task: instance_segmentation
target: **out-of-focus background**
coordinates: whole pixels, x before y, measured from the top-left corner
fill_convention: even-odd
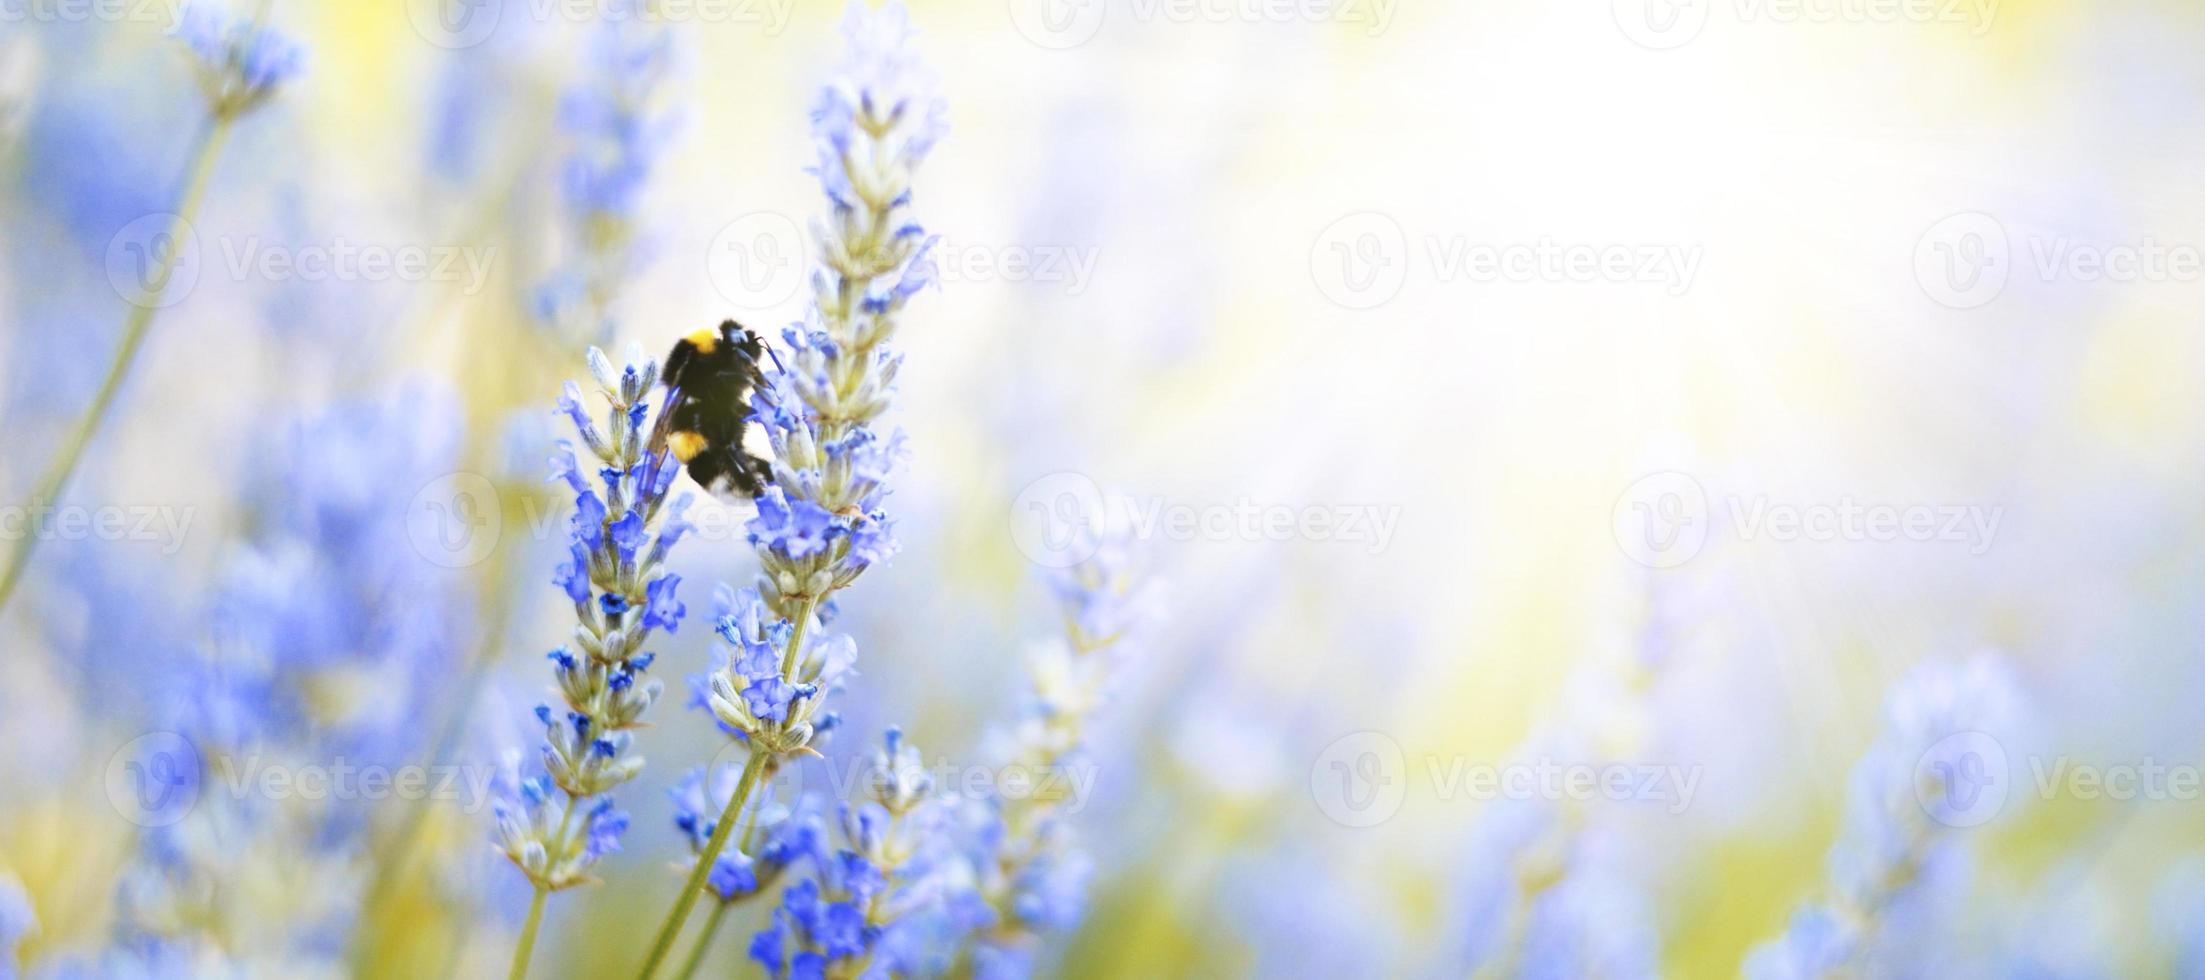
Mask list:
[[[1616,0],[1612,3],[915,1],[910,12],[952,126],[919,175],[913,210],[939,236],[940,287],[911,301],[894,410],[913,453],[891,499],[904,549],[840,600],[862,653],[830,758],[851,757],[891,722],[946,759],[971,758],[1018,700],[1022,650],[1057,627],[1036,574],[1061,562],[1066,522],[1129,527],[1158,602],[1092,733],[1094,782],[1075,819],[1094,868],[1078,926],[1048,938],[1040,969],[1069,976],[1630,976],[1795,975],[2205,976],[2205,602],[2205,60],[2205,12],[2191,4],[1978,0]],[[551,584],[568,512],[544,479],[559,382],[586,376],[584,345],[651,351],[729,315],[770,331],[801,317],[817,192],[806,113],[839,57],[835,6],[772,0],[661,4],[648,57],[605,57],[615,4],[273,1],[264,17],[304,49],[303,71],[232,126],[182,240],[165,234],[207,117],[173,4],[0,3],[0,548],[37,547],[0,630],[0,973],[113,973],[115,949],[172,941],[239,974],[487,975],[505,968],[528,888],[492,848],[478,773],[541,737],[528,716],[572,620]],[[627,971],[678,881],[668,785],[726,745],[676,683],[640,742],[650,767],[618,794],[634,825],[598,885],[554,899],[536,975]],[[147,760],[251,745],[249,772],[454,760],[462,784],[445,794],[198,781],[196,805],[146,800]],[[122,343],[146,259],[182,249],[136,364],[61,500],[28,499]],[[649,155],[611,212],[579,212],[571,162],[594,151],[590,93],[631,109]],[[755,572],[737,505],[675,557],[693,612]],[[708,667],[703,618],[656,644],[669,679]],[[424,842],[396,872],[378,862],[405,835]],[[749,970],[731,937],[706,969]]]

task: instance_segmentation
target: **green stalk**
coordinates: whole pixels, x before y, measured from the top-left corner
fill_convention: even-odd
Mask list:
[[[767,757],[754,744],[739,785],[718,822],[674,907],[660,930],[645,964],[638,976],[639,980],[650,980],[669,953],[710,872],[724,848],[737,816],[757,783]],[[808,598],[795,624],[781,667],[784,679],[793,676],[803,643],[809,620],[815,615],[820,596]]]
[[[793,633],[781,665],[781,671],[784,680],[793,680],[795,671],[809,621],[814,617],[820,600],[819,595],[808,598],[794,626]]]
[[[516,947],[512,964],[509,970],[509,980],[524,980],[532,953],[548,894],[552,890],[544,880],[538,880],[524,926]],[[562,816],[551,843],[556,846],[553,855],[569,854],[568,831],[577,801],[570,794],[562,812]]]
[[[745,895],[731,901],[723,900],[710,916],[703,932],[691,952],[676,980],[689,980],[701,964],[728,910],[734,905],[752,896]],[[760,807],[754,807],[748,815],[744,831],[737,844],[740,853],[751,854],[759,816]],[[769,765],[762,778],[770,783],[775,767]]]
[[[78,420],[31,494],[31,506],[56,503],[105,419],[142,346],[154,318],[158,293],[146,292],[135,298],[125,320],[121,344],[90,406]],[[181,194],[166,232],[171,241],[180,242],[201,204],[221,150],[233,122],[228,113],[217,113],[198,137]],[[4,612],[19,584],[41,537],[29,533],[15,546],[0,577],[0,612]],[[150,282],[166,287],[182,251],[180,244],[159,257]]]
[[[716,824],[713,832],[690,874],[684,888],[659,931],[646,961],[638,975],[639,980],[648,980],[663,963],[697,899],[719,855],[723,850],[744,804],[756,786],[766,759],[765,753],[754,749],[745,765],[740,782]]]
[[[539,883],[535,889],[529,910],[514,955],[508,975],[509,980],[524,980],[527,974],[529,963],[540,925],[549,890]]]
[[[709,916],[702,934],[698,939],[677,976],[677,980],[691,980],[709,950],[710,946],[728,911],[734,903],[729,901],[719,901]]]

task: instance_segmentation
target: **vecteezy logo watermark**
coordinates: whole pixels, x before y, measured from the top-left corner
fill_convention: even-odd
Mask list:
[[[511,487],[501,488],[487,477],[471,472],[454,472],[427,481],[414,493],[405,512],[406,534],[417,555],[432,564],[447,568],[473,567],[492,556],[508,539],[539,543],[564,538],[570,533],[573,508],[570,499],[548,498]],[[748,542],[748,524],[757,516],[752,503],[709,496],[695,501],[685,514],[687,525],[684,540],[738,544]]]
[[[29,505],[0,505],[0,541],[14,542],[33,538],[42,542],[59,541],[151,542],[161,544],[163,556],[173,555],[183,547],[186,534],[196,515],[196,507],[160,505],[107,505],[92,507],[71,504],[55,505],[35,500]]]
[[[1634,482],[1619,499],[1612,515],[1612,528],[1618,545],[1632,560],[1652,568],[1671,568],[1690,560],[1703,546],[1710,529],[1705,492],[1691,476],[1675,471],[1647,475]]]
[[[2005,509],[1999,505],[1865,503],[1845,494],[1834,501],[1776,502],[1765,494],[1725,496],[1730,529],[1741,540],[1826,543],[1833,542],[1952,544],[1964,546],[1970,556],[1982,556],[1993,546]],[[1630,559],[1651,568],[1673,568],[1695,558],[1716,526],[1704,488],[1687,473],[1661,472],[1637,479],[1617,498],[1610,517],[1618,546]]]
[[[575,24],[629,21],[752,26],[768,37],[779,36],[786,27],[795,0],[660,0],[648,3],[625,0],[406,0],[407,17],[416,34],[435,46],[450,49],[471,48],[489,39],[508,16],[523,17],[535,23],[558,21]]]
[[[465,813],[479,813],[491,800],[491,786],[498,772],[495,765],[405,765],[359,764],[341,757],[324,762],[299,763],[253,755],[217,757],[209,765],[220,777],[214,782],[237,799],[367,802],[389,799],[460,802]]]
[[[1337,219],[1317,237],[1310,254],[1310,273],[1320,292],[1339,305],[1351,309],[1369,309],[1383,304],[1397,295],[1408,277],[1407,239],[1400,225],[1389,216],[1378,212],[1360,212]]]
[[[1009,16],[1016,30],[1031,43],[1046,48],[1060,50],[1079,46],[1094,37],[1103,25],[1105,0],[1006,0]]]
[[[1712,0],[1612,0],[1612,14],[1617,25],[1630,40],[1649,49],[1664,50],[1681,46],[1696,38],[1706,24]]]
[[[723,299],[741,309],[753,311],[769,310],[793,299],[803,282],[803,269],[807,252],[805,234],[794,220],[778,212],[762,211],[748,213],[723,226],[708,246],[706,268],[710,283]]]
[[[1970,309],[1990,303],[2002,292],[2011,273],[2010,244],[2002,224],[1990,216],[1979,212],[1963,212],[1943,218],[1924,232],[1917,241],[1913,255],[1913,266],[1917,282],[1932,299],[1954,309]]]
[[[198,800],[201,776],[200,756],[193,745],[177,733],[159,732],[136,737],[111,756],[104,774],[105,791],[116,813],[142,827],[168,826],[184,818]]]
[[[32,23],[43,24],[126,23],[154,24],[164,31],[172,31],[180,24],[183,0],[0,0],[0,24]]]
[[[1061,285],[1066,295],[1077,296],[1085,292],[1092,280],[1099,261],[1099,248],[1092,245],[1053,244],[985,246],[945,238],[937,240],[931,252],[940,278],[945,284],[991,281]]]
[[[479,246],[361,243],[338,237],[326,243],[267,243],[251,235],[239,237],[225,236],[217,238],[222,267],[235,281],[367,282],[458,283],[464,295],[475,295],[486,285],[499,250],[497,246]]]
[[[2106,765],[2074,762],[2067,754],[2048,759],[2031,756],[2033,782],[2040,798],[2048,799],[2061,796],[2088,802],[2101,800],[2167,802],[2196,802],[2205,788],[2205,774],[2198,766],[2186,763],[2168,764],[2148,755],[2137,762]]]
[[[1996,20],[1998,0],[1732,0],[1728,5],[1738,23],[1875,25],[1886,24],[1945,25],[1964,27],[1971,36],[1979,37],[1991,30]],[[1716,0],[1612,0],[1612,13],[1619,30],[1634,43],[1652,50],[1676,49],[1698,37],[1706,25]]]
[[[1929,747],[1919,758],[1913,771],[1917,801],[1933,820],[1952,827],[1971,827],[1990,821],[2003,810],[2011,790],[2008,760],[2001,742],[1984,733],[1971,731],[1952,734]]]
[[[431,44],[446,49],[465,49],[481,44],[493,35],[503,16],[506,0],[406,0],[406,11],[409,22],[416,34]]]
[[[111,239],[105,252],[105,270],[112,289],[132,305],[158,309],[176,305],[191,293],[201,273],[197,235],[191,224],[179,215],[163,213],[143,216],[122,227]]]
[[[779,213],[763,211],[746,214],[722,227],[708,247],[706,270],[711,284],[723,299],[743,310],[768,311],[793,299],[804,282],[807,256],[816,252],[795,220]],[[949,284],[991,281],[1056,285],[1074,297],[1088,290],[1099,263],[1099,248],[1092,245],[1016,243],[996,246],[938,237],[928,253],[940,281]]]
[[[1406,798],[1408,769],[1399,743],[1382,733],[1365,731],[1343,736],[1328,745],[1312,765],[1309,784],[1312,797],[1321,811],[1336,823],[1353,828],[1372,827],[1392,819]]]
[[[470,567],[489,557],[501,539],[504,526],[503,506],[497,488],[489,479],[478,474],[464,472],[444,475],[424,485],[411,499],[405,512],[408,538],[418,555],[444,568]]]
[[[1137,23],[1204,24],[1282,24],[1305,23],[1359,25],[1367,38],[1380,36],[1390,27],[1398,0],[1130,0],[1124,6],[1124,16]],[[1106,0],[1007,0],[1008,11],[1014,28],[1034,45],[1055,50],[1074,48],[1092,39],[1104,26]]]
[[[2084,802],[2110,801],[2195,802],[2205,793],[2205,771],[2190,763],[2170,763],[2148,756],[2137,761],[2106,764],[2078,761],[2068,755],[2027,757],[2027,780],[2021,780],[2002,742],[1985,732],[1971,731],[1950,735],[1929,746],[1919,757],[1913,771],[1917,802],[1934,822],[1958,829],[1982,825],[1999,816],[2019,793],[2033,792],[2033,799],[2047,801],[2063,797]]]
[[[1420,775],[1432,795],[1441,802],[1506,800],[1567,802],[1660,803],[1672,814],[1684,812],[1690,805],[1703,774],[1700,766],[1624,761],[1569,761],[1543,757],[1500,764],[1477,762],[1462,753],[1425,753],[1413,769],[1398,742],[1383,733],[1365,731],[1346,735],[1327,745],[1312,764],[1309,784],[1313,800],[1327,817],[1346,827],[1373,827],[1394,817],[1405,799],[1409,784]]]
[[[1014,543],[1028,559],[1046,567],[1070,567],[1092,556],[1109,529],[1125,533],[1139,540],[1204,541],[1217,542],[1302,541],[1358,544],[1374,555],[1386,549],[1403,511],[1399,505],[1264,503],[1245,496],[1234,501],[1203,504],[1178,503],[1161,496],[1105,495],[1095,481],[1081,473],[1057,472],[1030,482],[1014,500],[1009,517]]]
[[[1375,212],[1358,212],[1334,221],[1319,233],[1312,246],[1310,258],[1311,277],[1322,295],[1347,309],[1370,309],[1388,302],[1400,292],[1419,256],[1429,280],[1440,283],[1653,284],[1663,286],[1668,295],[1680,296],[1690,288],[1703,257],[1702,247],[1669,244],[1571,243],[1543,237],[1531,242],[1497,243],[1475,241],[1465,235],[1423,235],[1420,253],[1411,253],[1403,228],[1389,216]]]
[[[2188,243],[2165,243],[2148,234],[2133,242],[2082,241],[2063,234],[2037,234],[2024,237],[2026,263],[2016,265],[2012,238],[2004,224],[1992,215],[1973,211],[1950,214],[1931,225],[1917,240],[1912,258],[1916,281],[1931,300],[1960,311],[1982,307],[1997,299],[2016,273],[2033,275],[2038,282],[2191,283],[2205,277],[2205,250]]]
[[[1090,763],[1047,763],[958,764],[944,756],[883,772],[864,754],[824,757],[804,766],[779,766],[770,785],[770,798],[786,800],[800,799],[808,790],[824,793],[832,801],[855,803],[872,798],[887,780],[929,783],[936,792],[952,798],[970,800],[1047,801],[1070,813],[1079,813],[1090,803],[1101,769]],[[737,743],[728,743],[711,761],[707,771],[720,772],[735,769],[743,756]]]
[[[109,801],[119,815],[143,827],[169,826],[186,818],[210,790],[219,790],[238,800],[373,802],[387,799],[459,802],[467,814],[479,813],[490,801],[497,767],[489,765],[405,765],[361,764],[345,758],[307,761],[250,754],[204,754],[184,736],[171,732],[155,732],[135,738],[112,755],[104,776]]]
[[[211,268],[235,281],[367,282],[458,283],[467,296],[479,292],[485,285],[498,252],[497,246],[473,246],[361,243],[339,237],[326,243],[277,243],[252,236],[215,236],[217,265]],[[165,213],[144,216],[129,223],[109,240],[104,263],[110,284],[117,294],[135,305],[157,308],[171,307],[188,297],[208,270],[201,256],[201,237],[190,221]]]

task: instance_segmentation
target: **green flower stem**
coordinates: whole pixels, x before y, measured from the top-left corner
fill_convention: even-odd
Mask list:
[[[766,761],[766,753],[753,750],[746,764],[739,784],[717,822],[682,891],[658,933],[648,957],[638,976],[640,980],[648,980],[663,963],[697,899],[741,812],[741,808],[755,788]]]
[[[731,907],[752,897],[753,893],[733,900],[720,902],[708,920],[704,930],[691,952],[677,980],[689,980],[701,964],[726,914]],[[757,828],[760,808],[753,807],[747,818],[744,831],[736,844],[740,853],[751,854]],[[776,770],[770,763],[761,778],[769,782]]]
[[[781,665],[781,674],[785,680],[792,680],[803,644],[808,623],[815,615],[821,596],[812,596],[807,599],[795,624],[792,635]]]
[[[56,503],[105,419],[122,384],[127,377],[153,321],[160,288],[167,286],[183,248],[180,244],[160,256],[148,282],[152,284],[134,299],[125,320],[121,343],[93,401],[70,432],[31,494],[31,506]],[[170,241],[179,243],[199,209],[232,123],[231,115],[217,112],[202,131],[193,152],[181,194],[166,231]],[[4,612],[16,590],[40,540],[40,535],[25,535],[10,554],[4,572],[0,572],[0,612]]]
[[[639,976],[639,980],[649,980],[665,959],[725,845],[736,820],[767,766],[768,756],[754,746],[740,782],[697,861],[680,896],[660,930],[651,952]],[[807,599],[794,627],[782,664],[782,674],[785,679],[793,673],[802,648],[808,623],[815,613],[821,597],[814,596]]]
[[[526,977],[533,948],[539,930],[548,892],[544,885],[538,884],[535,889],[529,910],[514,955],[508,975],[509,980],[522,980]]]
[[[540,880],[535,883],[535,890],[509,973],[509,980],[522,980],[526,975],[547,897],[552,889],[546,882]],[[567,800],[553,842],[562,853],[566,850],[568,831],[577,801],[570,795]]]
[[[705,925],[703,933],[698,939],[677,976],[677,980],[691,980],[707,953],[728,911],[736,903],[729,901],[721,901],[716,904]]]

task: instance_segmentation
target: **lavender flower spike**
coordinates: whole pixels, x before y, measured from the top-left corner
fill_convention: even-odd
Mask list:
[[[1134,568],[1133,555],[1122,535],[1102,539],[1087,561],[1053,573],[1049,583],[1058,601],[1067,635],[1038,649],[1029,660],[1032,694],[1016,725],[994,737],[1005,770],[1027,772],[1038,785],[1056,787],[1056,791],[981,801],[974,823],[980,828],[970,856],[978,899],[985,905],[984,931],[971,935],[967,951],[981,975],[992,977],[1024,976],[1031,972],[1034,952],[1046,932],[1072,927],[1082,914],[1086,879],[1093,864],[1079,848],[1064,789],[1075,783],[1060,776],[1087,748],[1087,727],[1104,702],[1113,668],[1149,611],[1149,591]]]
[[[1745,963],[1745,974],[1758,980],[1787,980],[1834,975],[1886,975],[1899,965],[1940,975],[1974,971],[1934,967],[1935,957],[1949,953],[1938,940],[1961,896],[1967,855],[1962,830],[1996,816],[1999,802],[1980,793],[1993,777],[2002,786],[2007,774],[1988,772],[1986,759],[1998,758],[1997,738],[2012,737],[2021,710],[2017,683],[2001,658],[1981,653],[1964,664],[1932,663],[1913,670],[1894,687],[1886,707],[1887,730],[1854,768],[1844,835],[1829,855],[1830,893],[1825,900],[1796,911],[1784,935],[1757,948]]]
[[[839,849],[829,854],[818,828],[807,836],[812,876],[787,887],[768,927],[754,937],[748,952],[770,978],[934,976],[943,971],[927,959],[926,938],[938,931],[932,917],[947,910],[942,899],[956,865],[947,849],[949,806],[938,796],[918,750],[892,728],[872,758],[869,800],[840,808]]]
[[[813,276],[814,301],[805,322],[788,328],[753,399],[753,415],[774,449],[770,485],[756,498],[758,514],[745,528],[762,564],[757,588],[720,630],[736,652],[707,683],[708,703],[723,727],[741,739],[751,756],[729,812],[786,758],[803,752],[832,718],[821,707],[855,653],[850,640],[820,635],[833,609],[830,597],[897,550],[884,507],[891,470],[902,455],[901,432],[882,437],[872,427],[888,406],[901,357],[887,348],[907,300],[935,280],[929,237],[910,215],[913,172],[945,131],[943,103],[907,43],[913,33],[904,7],[893,2],[877,12],[852,2],[843,21],[848,56],[811,116],[817,175],[827,198],[828,214],[814,226],[822,265]],[[642,969],[647,977],[662,963],[723,847],[731,821],[722,820],[717,834],[705,844]]]
[[[210,0],[195,0],[185,7],[173,34],[189,48],[195,59],[199,82],[213,114],[219,119],[233,118],[266,103],[283,84],[304,73],[305,51],[289,38],[249,20],[238,19]]]
[[[648,253],[641,204],[652,174],[681,121],[671,93],[680,62],[675,34],[666,23],[646,16],[643,0],[605,0],[605,17],[595,25],[588,50],[588,70],[560,99],[558,120],[570,147],[560,175],[566,245],[565,259],[535,291],[535,313],[562,337],[600,342],[613,331],[612,309],[627,281],[643,266]]]
[[[615,850],[627,818],[614,809],[608,793],[640,772],[645,761],[632,751],[631,734],[664,687],[645,674],[655,657],[643,647],[654,630],[676,631],[687,610],[677,596],[680,579],[663,568],[668,551],[687,531],[688,494],[667,500],[677,468],[649,451],[649,415],[660,372],[657,365],[634,348],[620,369],[593,347],[586,358],[599,390],[587,397],[569,381],[557,409],[572,421],[597,478],[588,478],[573,446],[564,443],[552,462],[552,477],[576,495],[567,556],[552,579],[572,601],[577,622],[571,643],[547,654],[563,704],[535,709],[545,734],[541,752],[544,775],[518,778],[498,810],[497,844],[534,884],[536,894],[515,963],[524,967],[545,894],[589,882],[588,870],[602,856]],[[594,402],[604,401],[604,429],[592,419]]]
[[[890,521],[881,508],[891,470],[902,454],[902,434],[880,435],[871,427],[888,406],[901,357],[887,348],[908,299],[936,279],[929,248],[933,240],[910,215],[913,172],[945,131],[943,102],[934,94],[934,80],[906,46],[913,30],[900,3],[872,12],[853,2],[842,27],[849,46],[847,61],[812,113],[815,167],[830,209],[814,226],[823,263],[813,277],[814,303],[806,321],[785,331],[785,344],[755,400],[756,415],[774,448],[773,485],[759,499],[759,516],[748,529],[762,560],[759,593],[779,617],[800,623],[820,601],[896,551]]]

